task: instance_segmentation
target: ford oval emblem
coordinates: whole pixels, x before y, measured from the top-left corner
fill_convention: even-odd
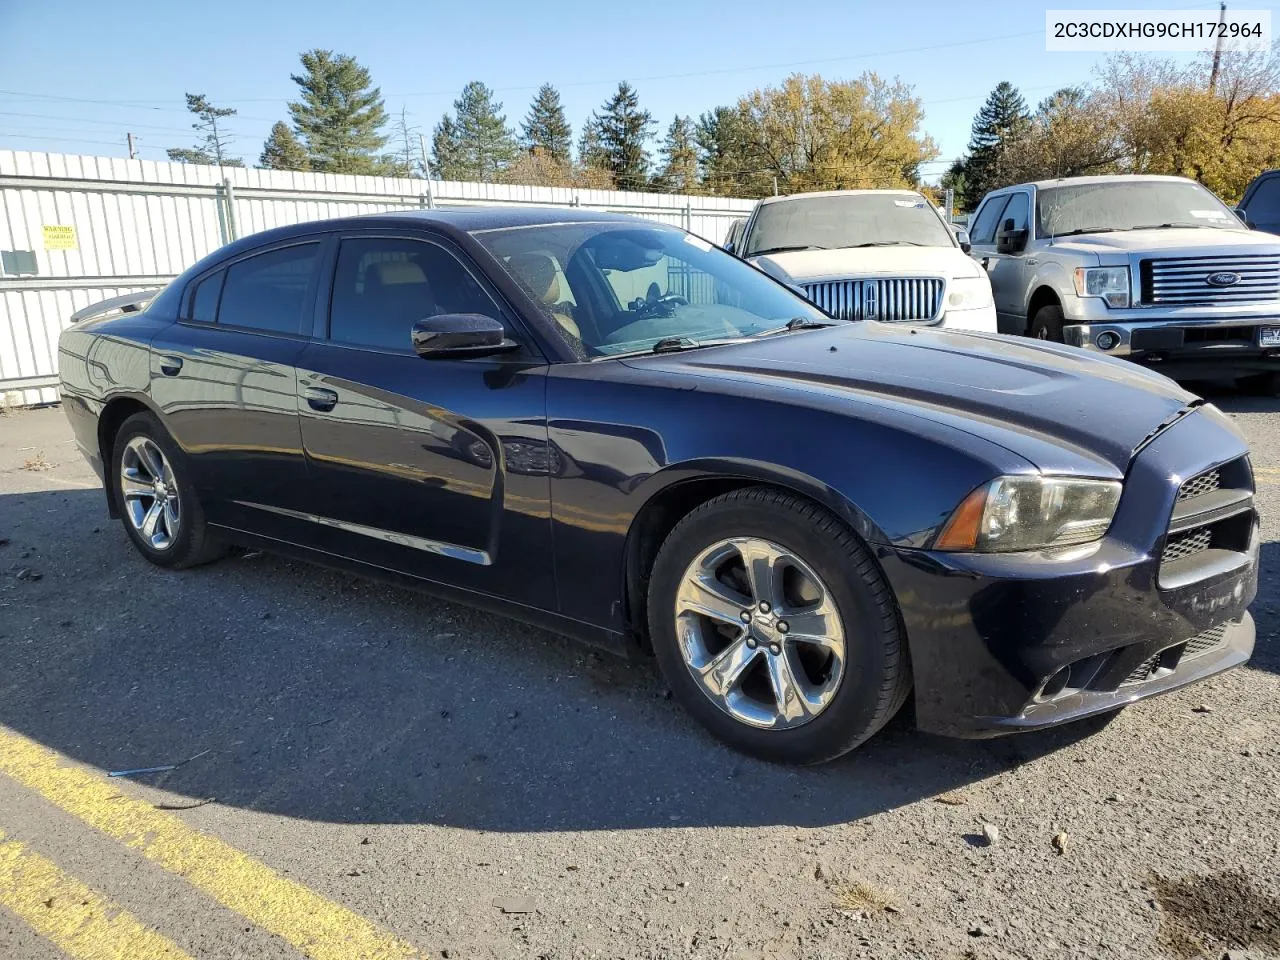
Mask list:
[[[1241,278],[1240,274],[1232,272],[1218,272],[1206,276],[1206,283],[1213,286],[1220,287],[1232,286],[1240,282]]]

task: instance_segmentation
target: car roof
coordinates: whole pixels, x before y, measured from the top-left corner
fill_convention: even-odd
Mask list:
[[[677,229],[668,225],[632,216],[579,208],[538,206],[534,205],[488,206],[477,205],[459,208],[386,211],[355,216],[309,221],[278,227],[243,237],[215,252],[214,257],[219,260],[264,245],[331,231],[363,226],[388,226],[414,224],[433,227],[446,234],[456,235],[503,228],[572,223],[590,223],[611,222],[641,224],[656,228]]]
[[[762,206],[791,200],[823,198],[871,194],[905,196],[916,198],[924,196],[917,191],[908,189],[851,189],[847,190],[821,191],[801,193],[764,198],[759,202]]]
[[[1173,182],[1188,183],[1193,181],[1185,177],[1166,175],[1142,174],[1115,174],[1071,177],[1042,180],[1011,185],[990,192],[994,194],[1029,187],[1039,190],[1063,185],[1084,184],[1151,182]]]

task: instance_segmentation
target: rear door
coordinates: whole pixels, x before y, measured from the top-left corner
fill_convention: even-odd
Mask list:
[[[549,474],[555,459],[547,443],[546,362],[473,264],[444,237],[353,230],[340,236],[334,266],[322,288],[313,341],[300,358],[298,386],[302,439],[311,478],[308,518],[324,548],[373,564],[432,580],[495,594],[549,610],[558,606],[551,560]],[[442,313],[479,313],[504,321],[510,337],[526,344],[520,352],[472,359],[421,359],[412,350],[410,332],[415,320]]]
[[[208,518],[212,522],[289,539],[298,526],[283,512],[296,508],[307,480],[297,410],[296,361],[306,343],[326,239],[312,236],[253,250],[194,279],[185,291],[178,322],[162,331],[152,343],[151,393],[175,439],[189,458]]]

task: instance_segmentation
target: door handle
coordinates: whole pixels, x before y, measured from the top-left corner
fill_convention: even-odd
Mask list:
[[[179,374],[183,366],[183,362],[181,358],[174,356],[166,355],[160,357],[159,364],[161,372],[167,376],[175,376]]]
[[[337,403],[338,397],[336,392],[328,389],[308,386],[304,390],[304,397],[311,408],[320,412],[331,411]]]

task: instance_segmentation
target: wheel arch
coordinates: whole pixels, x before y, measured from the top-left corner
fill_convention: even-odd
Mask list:
[[[625,539],[622,590],[624,619],[630,644],[638,650],[649,651],[646,603],[649,579],[659,549],[671,531],[684,517],[707,501],[737,489],[756,486],[771,486],[807,499],[832,512],[866,544],[884,540],[884,534],[853,502],[831,486],[815,478],[793,471],[780,472],[775,465],[748,463],[717,463],[673,465],[647,479],[644,503],[633,517]]]
[[[1030,332],[1031,326],[1038,311],[1045,306],[1062,306],[1062,299],[1054,288],[1041,283],[1033,292],[1029,299],[1025,330]]]
[[[109,516],[113,519],[118,519],[120,515],[119,505],[116,500],[110,472],[113,460],[114,442],[123,423],[131,416],[140,412],[147,412],[159,417],[154,408],[135,394],[113,396],[105,404],[97,419],[97,438],[100,458],[103,465],[104,480]]]

